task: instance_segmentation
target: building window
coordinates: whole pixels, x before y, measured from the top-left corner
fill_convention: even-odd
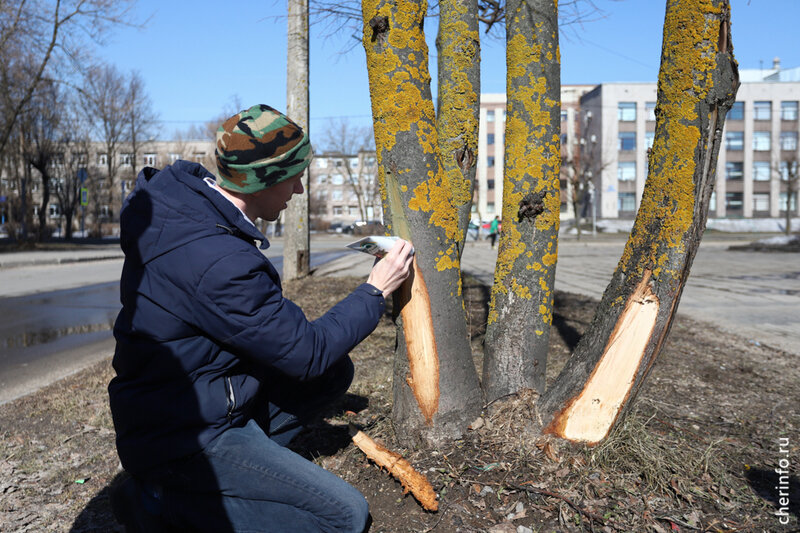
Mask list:
[[[332,214],[335,216],[340,216],[343,214],[343,210],[342,206],[333,206],[332,209]]]
[[[340,174],[336,174],[332,176],[331,177],[331,183],[334,185],[342,185],[344,182],[344,177]]]
[[[753,103],[754,109],[754,120],[771,120],[771,101],[757,101]]]
[[[492,202],[487,202],[487,214],[489,214],[491,215],[495,213],[495,204]]]
[[[618,194],[618,211],[631,212],[635,211],[635,193],[631,192],[622,192]]]
[[[767,161],[753,161],[753,181],[770,181],[770,163]]]
[[[619,151],[630,151],[635,150],[636,146],[636,136],[635,132],[619,132]]]
[[[323,189],[324,190],[318,190],[316,194],[317,199],[321,201],[325,201],[327,198],[327,191]]]
[[[798,144],[798,133],[795,131],[784,131],[780,133],[780,144],[781,150],[788,151],[796,151]]]
[[[316,178],[316,183],[322,185],[320,184],[324,184],[327,182],[328,176],[327,174],[318,174]]]
[[[334,201],[342,201],[343,197],[343,191],[341,190],[332,190],[331,192],[332,194],[331,199]]]
[[[729,120],[743,120],[744,116],[744,102],[735,102],[728,113],[727,118]]]
[[[358,216],[359,214],[359,210],[357,206],[349,206],[348,209],[348,215],[351,216]]]
[[[181,155],[178,153],[170,153],[169,152],[168,157],[170,164],[176,163],[175,162],[181,158]]]
[[[568,119],[568,113],[567,111],[562,109],[560,113],[560,118],[561,122],[566,122]]]
[[[495,165],[495,157],[493,156],[487,156],[487,167],[494,167]]]
[[[73,156],[75,161],[79,167],[86,167],[88,162],[88,154],[86,153],[78,153]]]
[[[648,121],[655,121],[656,119],[655,110],[656,106],[656,102],[645,102],[645,119]]]
[[[129,191],[130,187],[130,180],[121,180],[121,190],[123,197]]]
[[[205,152],[196,152],[193,154],[193,158],[195,162],[202,162],[206,155]]]
[[[350,167],[356,169],[358,168],[359,164],[359,162],[358,157],[351,157],[349,161],[350,161]]]
[[[769,151],[771,144],[770,131],[754,131],[753,134],[753,138],[752,149],[755,151]]]
[[[48,216],[51,218],[57,218],[61,216],[60,207],[58,204],[52,203],[54,204],[49,204],[48,209]]]
[[[120,156],[120,165],[123,166],[132,166],[133,160],[133,154],[129,153],[121,153]]]
[[[327,168],[328,164],[328,160],[325,158],[320,158],[316,159],[316,164],[317,168]]]
[[[712,211],[716,211],[716,191],[713,191],[710,198],[709,203],[709,210]]]
[[[743,162],[726,162],[726,175],[725,173],[726,180],[742,180],[743,176]]]
[[[781,119],[794,121],[798,119],[798,101],[781,101]]]
[[[655,133],[656,132],[651,132],[649,131],[645,133],[646,149],[652,149],[654,143]]]
[[[108,161],[106,153],[98,153],[97,156],[97,165],[100,166],[107,166],[107,161]]]
[[[769,211],[769,193],[753,193],[753,211]]]
[[[636,102],[618,102],[618,121],[636,121]]]
[[[489,133],[488,135],[487,133],[487,145],[493,145],[495,142],[495,136],[493,133]]]
[[[144,165],[152,167],[155,167],[157,163],[157,154],[153,153],[145,153],[143,158],[144,164]]]
[[[726,150],[731,151],[743,151],[743,132],[739,131],[728,131],[725,138]]]
[[[487,182],[487,189],[489,190],[493,190],[495,187],[495,180],[493,179],[488,179]]]
[[[780,161],[780,170],[781,180],[787,181],[791,178],[797,177],[798,173],[798,161]]]
[[[487,122],[495,122],[495,114],[494,110],[487,110],[487,112],[486,116]]]
[[[787,207],[788,192],[780,192],[779,197],[779,210],[785,212]],[[793,211],[797,211],[797,192],[793,192],[791,198],[789,210]]]
[[[634,181],[636,178],[636,163],[633,161],[624,161],[618,163],[618,181]]]
[[[726,209],[735,211],[743,209],[743,193],[739,192],[727,192],[726,195]]]

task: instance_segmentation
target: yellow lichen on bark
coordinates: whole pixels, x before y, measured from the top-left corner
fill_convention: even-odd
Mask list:
[[[421,25],[427,6],[425,2],[418,3],[401,0],[393,4],[382,4],[375,0],[365,0],[363,4],[364,24],[364,45],[366,51],[379,171],[385,204],[389,202],[394,218],[403,204],[394,203],[390,197],[393,187],[387,180],[382,158],[396,145],[398,134],[415,134],[423,153],[437,156],[438,140],[433,102],[422,93],[429,86],[428,51]],[[439,163],[430,173],[429,177],[416,187],[408,208],[429,213],[428,223],[443,228],[449,239],[458,235],[458,222],[452,205],[450,185]],[[385,17],[391,21],[384,37],[375,34],[369,22],[377,17]],[[410,169],[398,168],[390,179],[395,180]]]
[[[628,274],[640,275],[645,269],[653,269],[653,277],[677,279],[681,275],[679,270],[671,266],[664,248],[671,249],[679,255],[684,252],[683,237],[694,221],[696,155],[701,148],[701,123],[697,110],[713,87],[713,73],[715,69],[720,26],[718,18],[721,8],[715,6],[713,0],[671,0],[679,6],[667,10],[664,28],[664,56],[659,77],[659,90],[656,138],[649,159],[650,169],[634,229],[620,261],[620,267]],[[650,250],[640,255],[637,264],[631,264],[634,251]]]
[[[537,272],[542,271],[541,263],[529,252],[520,232],[517,211],[523,198],[531,192],[544,192],[545,210],[533,221],[537,230],[554,229],[556,233],[548,244],[548,249],[552,250],[557,238],[560,201],[558,190],[558,175],[560,167],[560,148],[558,136],[548,137],[547,133],[552,121],[552,107],[558,103],[547,97],[549,87],[547,78],[529,73],[528,65],[542,61],[542,45],[536,41],[530,42],[523,34],[516,34],[507,41],[508,103],[506,130],[506,147],[502,214],[504,235],[499,249],[488,319],[488,323],[493,323],[497,318],[495,303],[497,296],[511,289],[521,298],[531,299],[531,290],[514,279],[509,283],[507,279],[518,262],[526,262],[523,268]],[[555,264],[556,251],[544,255],[542,261],[548,266]],[[512,79],[522,79],[523,83],[512,83]],[[550,320],[551,314],[543,313],[545,320]],[[516,108],[514,103],[519,103],[522,108]]]
[[[441,102],[439,129],[440,150],[444,157],[450,157],[457,151],[465,147],[473,153],[477,154],[477,118],[473,111],[479,101],[479,95],[468,76],[469,70],[479,50],[479,34],[476,27],[472,30],[464,19],[474,15],[467,12],[467,5],[462,2],[446,0],[440,3],[440,35],[447,36],[439,52],[445,68],[450,75],[447,79],[440,80],[439,95]],[[449,184],[453,205],[464,205],[470,201],[470,184],[456,164],[447,166],[446,180]]]

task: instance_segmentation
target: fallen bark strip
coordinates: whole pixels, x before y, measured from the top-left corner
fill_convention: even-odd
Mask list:
[[[398,454],[377,443],[367,435],[351,426],[350,431],[353,442],[366,456],[380,467],[385,469],[402,484],[405,493],[411,492],[424,509],[430,511],[438,511],[438,504],[436,494],[427,478],[415,470],[408,461]]]

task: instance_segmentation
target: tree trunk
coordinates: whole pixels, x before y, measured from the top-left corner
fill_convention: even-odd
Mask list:
[[[725,117],[738,89],[738,73],[730,41],[730,16],[728,0],[668,0],[659,80],[655,142],[649,157],[649,171],[637,217],[622,257],[589,328],[552,388],[541,398],[539,407],[548,432],[570,440],[592,444],[603,440],[616,422],[622,419],[656,359],[666,338],[705,226]]]
[[[436,42],[438,53],[438,93],[437,132],[444,171],[451,186],[453,206],[457,211],[457,220],[461,237],[458,245],[459,255],[462,251],[468,228],[475,180],[477,155],[478,121],[480,102],[480,45],[477,12],[477,0],[442,0],[439,4],[440,15],[438,36]]]
[[[288,5],[287,107],[286,115],[307,131],[309,127],[309,56],[308,37],[309,33],[308,14],[308,0],[289,0]],[[304,190],[303,194],[296,195],[291,199],[285,212],[283,264],[283,278],[289,280],[304,277],[309,274],[310,248],[309,217],[309,172],[306,168],[301,179]]]
[[[363,0],[364,38],[370,86],[378,167],[388,231],[412,242],[416,250],[413,275],[395,295],[395,310],[399,310],[397,349],[395,355],[393,419],[398,437],[406,443],[436,443],[460,435],[480,411],[482,403],[476,370],[472,358],[461,290],[460,259],[457,247],[461,234],[451,196],[451,185],[441,163],[428,69],[428,53],[422,28],[427,3],[401,0]]]
[[[524,388],[544,391],[547,356],[554,294],[553,289],[556,267],[560,203],[559,180],[561,159],[560,150],[560,68],[557,8],[556,0],[511,0],[506,4],[507,60],[507,116],[505,140],[505,166],[503,192],[502,228],[489,312],[483,373],[483,386],[489,401]]]

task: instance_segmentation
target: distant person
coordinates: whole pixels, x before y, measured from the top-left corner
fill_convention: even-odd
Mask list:
[[[275,222],[293,194],[303,193],[301,176],[313,156],[307,134],[291,120],[268,106],[256,105],[230,118],[218,129],[216,155],[220,181],[199,164],[181,160],[161,170],[144,168],[121,212],[121,244],[126,256],[121,281],[122,309],[113,328],[117,343],[113,363],[116,375],[108,386],[117,447],[123,467],[131,476],[112,493],[112,507],[128,531],[266,531],[283,532],[338,531],[362,533],[369,519],[367,502],[359,492],[343,480],[286,448],[304,425],[347,391],[355,372],[348,352],[372,332],[384,312],[385,299],[409,276],[412,246],[402,239],[373,268],[367,280],[318,320],[309,321],[297,306],[283,296],[278,272],[255,244],[270,245],[253,223],[259,218]]]
[[[493,248],[498,234],[500,230],[500,221],[498,216],[495,216],[490,225],[490,231],[489,235],[490,241],[490,247]]]

